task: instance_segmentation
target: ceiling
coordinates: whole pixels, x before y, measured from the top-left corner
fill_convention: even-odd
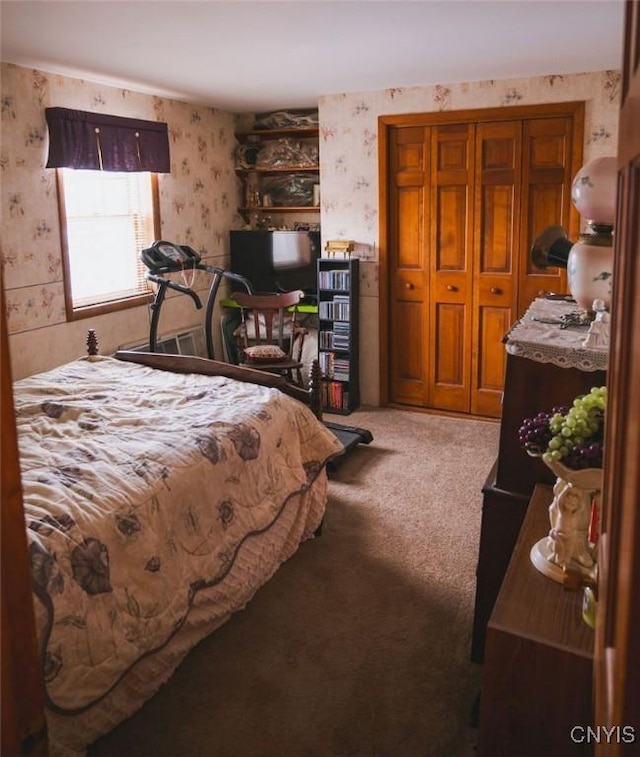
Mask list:
[[[0,9],[2,28],[0,55],[5,62],[202,104],[237,113],[315,106],[322,95],[481,80],[618,69],[622,60],[623,0],[342,0],[250,1],[96,0],[75,2],[52,0],[1,0]]]

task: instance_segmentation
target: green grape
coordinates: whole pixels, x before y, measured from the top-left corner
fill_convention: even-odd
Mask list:
[[[606,386],[601,387],[592,387],[588,393],[574,398],[571,405],[563,413],[561,408],[554,408],[552,413],[546,413],[547,435],[546,449],[542,453],[542,457],[545,462],[561,461],[570,468],[602,467],[602,450],[604,438],[604,425],[607,395]],[[531,427],[525,426],[522,437],[528,441],[532,435]],[[541,427],[544,439],[544,424],[538,423],[536,430],[539,439]],[[544,419],[544,413],[539,413],[538,417]]]

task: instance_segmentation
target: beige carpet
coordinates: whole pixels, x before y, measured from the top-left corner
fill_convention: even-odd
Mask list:
[[[480,670],[469,661],[482,486],[497,452],[498,424],[385,409],[372,409],[330,419],[369,429],[375,437],[370,446],[360,445],[347,457],[330,485],[330,498],[322,536],[306,543],[242,611],[195,649],[174,676],[142,710],[90,749],[91,757],[406,757],[472,757],[475,732],[467,724],[478,686]]]

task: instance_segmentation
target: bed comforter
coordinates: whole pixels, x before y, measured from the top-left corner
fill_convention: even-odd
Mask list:
[[[27,529],[34,584],[36,616],[49,711],[65,716],[84,713],[110,694],[129,671],[169,643],[184,625],[201,594],[217,596],[213,627],[246,603],[255,591],[321,522],[326,498],[325,463],[342,448],[336,439],[303,404],[272,389],[219,377],[176,374],[101,357],[79,360],[15,383],[15,402]],[[295,510],[282,527],[286,507]]]

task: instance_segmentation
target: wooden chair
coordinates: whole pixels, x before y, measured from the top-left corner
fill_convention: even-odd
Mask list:
[[[299,303],[305,292],[298,290],[279,294],[251,294],[244,292],[234,292],[231,297],[241,308],[241,324],[232,332],[238,347],[240,364],[254,368],[283,375],[293,384],[304,386],[302,374],[302,352],[307,329],[298,325],[298,314],[295,308],[290,312],[286,309]]]

